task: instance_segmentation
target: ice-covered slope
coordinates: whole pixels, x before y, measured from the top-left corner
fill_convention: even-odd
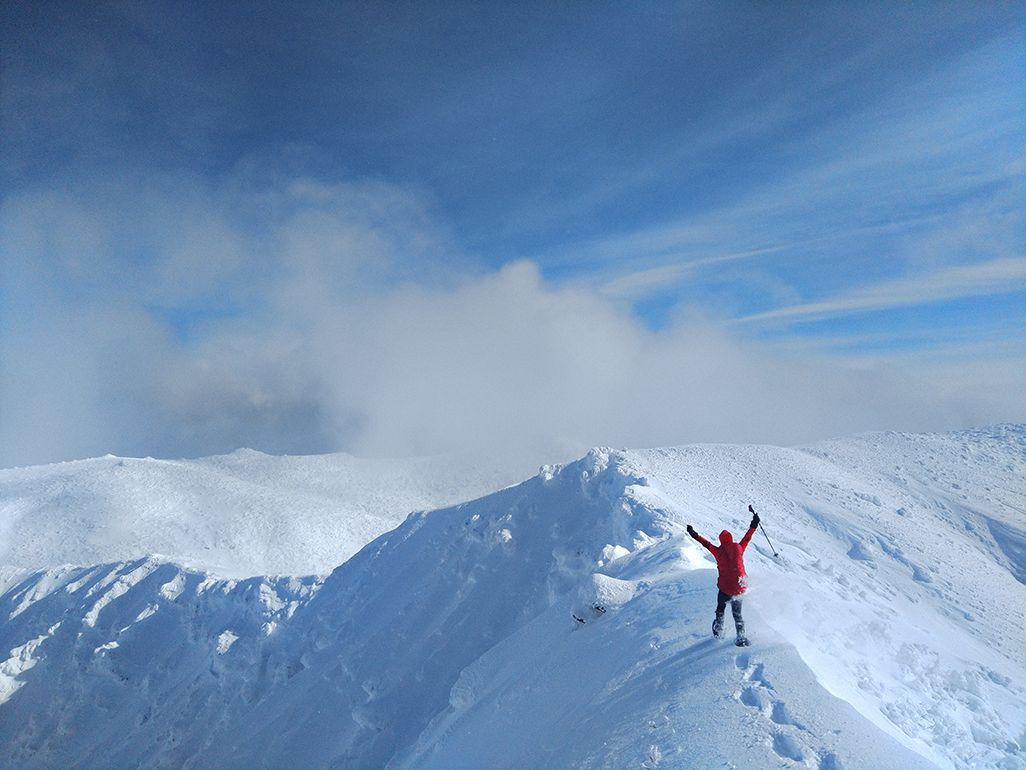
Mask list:
[[[698,446],[635,452],[602,451],[471,503],[414,516],[370,544],[326,579],[217,581],[157,560],[37,573],[0,598],[0,651],[9,652],[0,672],[0,762],[3,766],[432,767],[774,767],[1026,767],[1026,661],[1020,641],[1026,603],[1021,545],[1026,527],[1026,432],[1021,426],[940,436],[870,435],[795,450],[772,447]],[[780,556],[773,558],[761,534],[747,553],[752,588],[744,606],[754,646],[744,650],[708,637],[716,580],[703,550],[681,532],[688,521],[707,534],[744,527],[748,502],[760,508]]]
[[[178,461],[110,457],[31,468],[0,470],[0,585],[13,568],[32,570],[64,564],[91,564],[132,559],[149,554],[162,554],[180,563],[228,577],[328,572],[378,535],[398,525],[410,511],[444,506],[479,496],[519,480],[489,458],[425,458],[405,460],[365,460],[343,454],[278,458],[247,449],[226,456]]]

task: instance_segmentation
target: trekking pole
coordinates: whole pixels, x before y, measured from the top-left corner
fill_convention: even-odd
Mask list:
[[[759,527],[765,536],[770,547],[774,557],[778,557],[779,556],[776,550],[773,546],[760,520]],[[756,513],[752,505],[750,503],[748,507],[749,512],[755,515]]]

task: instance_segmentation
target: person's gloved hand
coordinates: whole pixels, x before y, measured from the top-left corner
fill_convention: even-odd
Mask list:
[[[688,524],[686,528],[687,533],[692,537],[696,537],[697,533],[691,524]]]
[[[760,522],[760,518],[756,512],[753,516],[750,526],[753,529],[758,527]]]

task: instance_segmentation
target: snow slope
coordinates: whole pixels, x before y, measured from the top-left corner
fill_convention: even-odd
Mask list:
[[[437,457],[402,460],[366,460],[343,454],[275,458],[252,450],[240,450],[228,456],[176,461],[109,457],[22,469],[0,470],[0,587],[11,574],[65,564],[92,564],[133,559],[145,554],[164,554],[184,565],[234,578],[263,574],[326,573],[378,535],[397,526],[410,511],[438,507],[477,497],[520,480],[488,458]]]
[[[153,558],[119,564],[39,571],[0,597],[0,651],[10,651],[0,666],[0,763],[6,767],[78,766],[498,768],[549,767],[812,768],[1026,767],[1026,656],[1020,641],[1026,612],[1022,542],[1026,528],[1026,428],[1006,426],[946,435],[871,434],[795,449],[752,446],[697,446],[629,452],[594,450],[585,458],[472,502],[409,517],[324,578],[220,580]],[[688,521],[710,536],[726,525],[740,536],[749,501],[761,509],[778,558],[760,533],[746,555],[752,587],[744,603],[753,648],[709,638],[716,578],[705,551],[682,532]]]

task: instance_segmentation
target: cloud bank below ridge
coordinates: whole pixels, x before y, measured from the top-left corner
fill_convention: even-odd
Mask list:
[[[791,443],[868,429],[938,430],[1019,417],[1023,371],[998,359],[972,367],[868,357],[848,360],[780,342],[746,338],[741,329],[689,306],[656,331],[642,324],[626,300],[583,282],[548,280],[533,261],[515,261],[493,269],[463,251],[423,193],[383,182],[326,183],[307,177],[239,171],[214,182],[184,175],[83,181],[60,193],[49,190],[19,193],[2,204],[0,249],[5,255],[0,432],[0,466],[12,466],[103,454],[204,455],[249,446],[278,454],[332,451],[398,456],[459,450],[508,451],[542,460],[564,459],[590,445],[649,446],[708,441]]]

